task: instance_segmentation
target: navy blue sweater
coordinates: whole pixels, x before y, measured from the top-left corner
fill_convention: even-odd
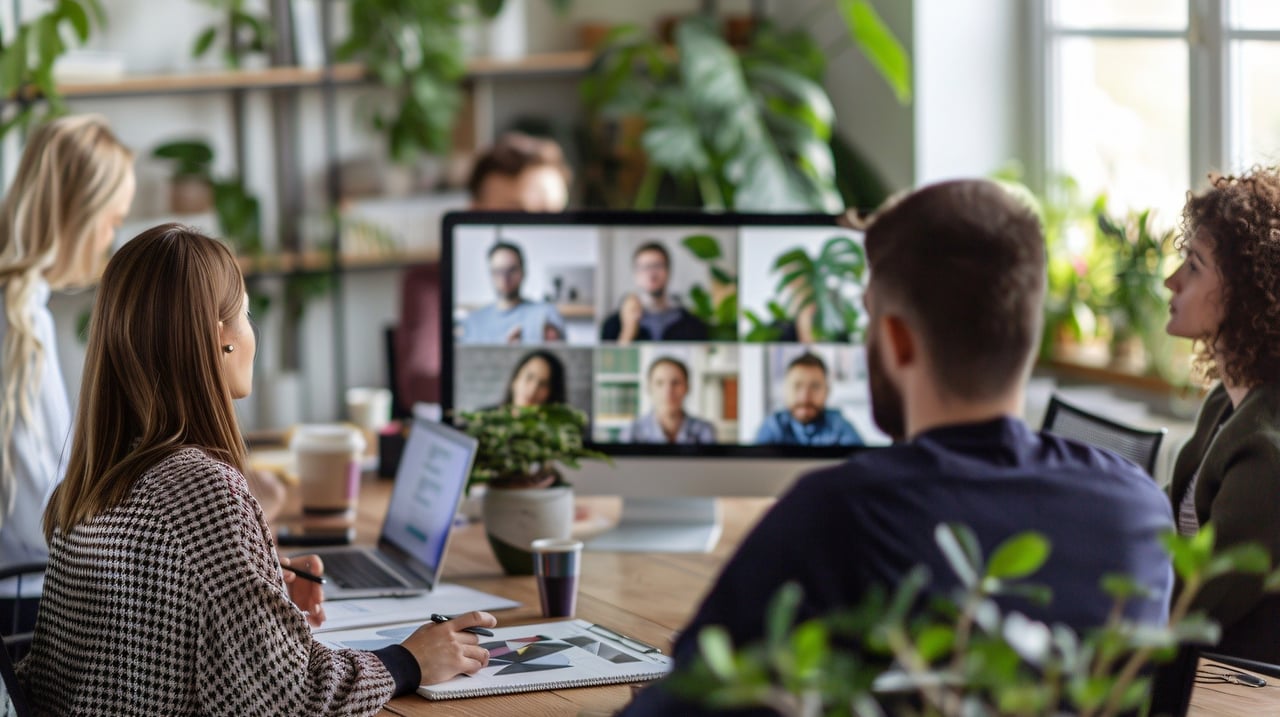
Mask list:
[[[1110,453],[1049,434],[1037,434],[1013,418],[933,429],[904,444],[857,453],[844,464],[805,475],[762,519],[729,562],[675,647],[676,671],[686,668],[696,654],[696,634],[704,625],[725,625],[738,647],[763,639],[765,605],[781,585],[793,580],[805,588],[800,620],[858,605],[872,584],[893,588],[914,565],[926,565],[933,575],[933,592],[948,591],[958,583],[933,539],[936,525],[953,521],[972,527],[986,556],[1002,541],[1021,531],[1040,530],[1053,546],[1045,566],[1029,580],[1052,588],[1053,600],[1046,608],[1015,599],[1001,601],[1002,607],[1048,623],[1062,623],[1079,630],[1104,624],[1113,601],[1098,586],[1104,573],[1127,573],[1149,588],[1153,597],[1129,605],[1129,617],[1160,625],[1166,620],[1173,573],[1158,535],[1173,528],[1169,501],[1141,468]],[[659,684],[643,691],[623,715],[700,714]]]

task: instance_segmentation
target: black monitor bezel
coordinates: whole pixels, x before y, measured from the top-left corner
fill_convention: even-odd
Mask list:
[[[453,211],[446,214],[442,221],[440,278],[441,306],[440,338],[441,358],[440,399],[445,422],[454,423],[453,359],[455,346],[453,320],[453,237],[458,226],[495,225],[543,226],[549,225],[651,227],[696,226],[823,227],[842,228],[836,215],[812,213],[770,213],[704,212],[680,210],[639,211],[625,210],[585,210],[559,213],[536,213],[481,211]],[[844,457],[863,447],[719,444],[685,445],[598,443],[589,440],[590,446],[615,457],[645,457],[827,459]]]

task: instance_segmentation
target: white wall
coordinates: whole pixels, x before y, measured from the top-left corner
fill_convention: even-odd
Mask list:
[[[915,0],[914,53],[916,93],[914,111],[915,133],[915,182],[921,184],[956,177],[986,176],[1013,158],[1028,156],[1030,117],[1024,91],[1031,71],[1024,50],[1027,3],[1022,0]]]
[[[779,0],[769,5],[773,16],[781,27],[804,26],[827,52],[828,71],[825,83],[836,113],[836,130],[870,160],[892,189],[911,187],[915,180],[914,114],[911,107],[900,105],[893,93],[849,37],[849,32],[835,2],[831,0]],[[912,2],[901,0],[874,0],[874,6],[911,55],[915,40],[912,30],[915,11]]]

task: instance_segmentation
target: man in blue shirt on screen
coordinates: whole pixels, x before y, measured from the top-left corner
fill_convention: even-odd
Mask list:
[[[1124,604],[1126,616],[1148,625],[1167,621],[1173,571],[1159,536],[1173,529],[1171,509],[1161,490],[1141,468],[1109,452],[1029,428],[1020,418],[1025,386],[1041,330],[1046,274],[1045,243],[1035,214],[998,185],[983,179],[936,184],[916,191],[874,216],[864,240],[871,274],[864,298],[869,317],[867,355],[873,417],[896,444],[859,452],[841,464],[802,476],[746,537],[675,644],[675,671],[684,672],[698,659],[698,633],[708,625],[723,625],[738,648],[763,641],[766,605],[782,585],[792,581],[804,590],[796,623],[861,605],[874,585],[891,591],[915,565],[923,565],[931,577],[920,605],[954,590],[959,583],[933,538],[939,523],[961,523],[972,529],[984,554],[1013,535],[1033,529],[1048,538],[1052,552],[1031,581],[1050,588],[1053,600],[1046,606],[1008,595],[995,598],[1001,608],[1049,624],[1060,623],[1079,632],[1105,624],[1114,603],[1098,584],[1109,573],[1129,575],[1147,594]],[[623,713],[626,717],[712,714],[691,695],[680,695],[665,681],[643,691]]]
[[[496,302],[470,313],[464,320],[460,343],[513,344],[530,344],[565,340],[565,321],[550,302],[529,301],[521,296],[521,289],[524,277],[524,258],[520,248],[511,242],[498,241],[488,251],[488,270],[497,298]]]
[[[826,402],[829,392],[828,372],[825,363],[816,354],[804,353],[790,362],[784,375],[784,386],[787,408],[776,411],[765,420],[757,434],[756,443],[764,444],[823,446],[840,445],[857,446],[864,442],[853,427],[842,415],[839,410],[826,408]]]

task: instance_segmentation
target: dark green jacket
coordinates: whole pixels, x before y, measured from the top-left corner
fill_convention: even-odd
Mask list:
[[[1249,541],[1258,543],[1271,552],[1274,561],[1280,561],[1280,383],[1271,383],[1251,390],[1214,437],[1214,430],[1232,406],[1224,387],[1219,384],[1207,397],[1198,416],[1195,432],[1180,452],[1173,471],[1170,494],[1175,516],[1193,475],[1200,468],[1194,498],[1199,524],[1214,523],[1218,548]],[[1208,582],[1194,603],[1222,625],[1223,635],[1217,651],[1271,663],[1280,663],[1280,595],[1262,593],[1260,578],[1243,576],[1228,576]]]

